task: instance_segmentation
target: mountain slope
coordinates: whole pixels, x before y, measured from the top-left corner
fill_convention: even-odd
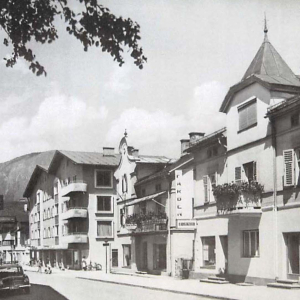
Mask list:
[[[15,201],[19,201],[22,197],[24,191],[31,175],[34,169],[37,164],[48,167],[53,157],[55,151],[46,151],[48,152],[31,153],[11,160],[0,164],[0,194],[4,194],[4,210],[0,212],[0,216],[11,215],[15,211],[11,209],[12,205],[10,204],[6,205],[6,203],[10,203]],[[18,205],[13,205],[18,212],[23,206]]]

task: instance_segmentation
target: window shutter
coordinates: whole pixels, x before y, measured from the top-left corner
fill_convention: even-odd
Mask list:
[[[257,165],[255,161],[253,163],[253,181],[257,181]]]
[[[204,194],[204,201],[205,203],[209,202],[209,189],[208,185],[209,181],[208,182],[209,178],[206,174],[204,177],[203,175]]]
[[[247,108],[247,116],[248,122],[247,126],[249,126],[255,124],[257,121],[257,116],[256,101],[254,103],[250,104]]]
[[[244,108],[239,110],[239,130],[243,130],[244,129],[248,126],[247,123],[247,108]]]
[[[284,186],[293,186],[294,184],[294,150],[292,149],[288,149],[290,150],[285,150],[283,151],[284,169]]]
[[[235,170],[235,182],[238,184],[242,183],[241,182],[241,167],[236,167]]]

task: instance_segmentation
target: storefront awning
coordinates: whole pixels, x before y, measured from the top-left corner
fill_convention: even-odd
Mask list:
[[[130,202],[126,203],[126,206],[129,206],[137,204],[141,202],[148,201],[148,200],[152,200],[160,196],[161,195],[166,193],[166,191],[162,191],[151,195],[146,196],[141,198],[135,199]]]

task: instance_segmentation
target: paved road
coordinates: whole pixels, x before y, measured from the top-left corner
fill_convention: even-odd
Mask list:
[[[51,287],[59,293],[55,298],[50,294],[43,295],[44,298],[33,298],[35,291],[33,289],[31,296],[32,298],[22,298],[12,297],[13,300],[18,299],[54,299],[84,300],[97,300],[101,299],[118,300],[120,299],[125,300],[165,300],[169,299],[176,300],[190,300],[209,299],[196,296],[190,296],[182,294],[178,294],[141,288],[101,282],[87,280],[75,278],[63,277],[56,274],[47,275],[30,272],[27,272],[32,282],[45,285],[51,285]],[[65,299],[61,296],[67,297]]]
[[[32,285],[30,294],[25,294],[20,291],[17,291],[13,293],[9,293],[1,294],[0,297],[1,299],[10,300],[64,300],[68,299],[58,293],[50,287],[49,286],[37,285]]]

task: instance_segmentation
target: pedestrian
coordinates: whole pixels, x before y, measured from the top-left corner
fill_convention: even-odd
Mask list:
[[[87,269],[87,263],[85,257],[86,256],[83,256],[82,261],[82,268],[85,272]]]
[[[38,272],[41,273],[42,273],[42,262],[40,259],[38,262]]]

